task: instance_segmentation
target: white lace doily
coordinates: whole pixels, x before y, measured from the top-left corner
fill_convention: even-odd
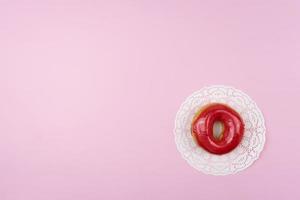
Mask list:
[[[194,168],[204,173],[214,175],[224,175],[233,174],[247,168],[258,158],[260,153],[263,149],[265,141],[265,134],[266,130],[263,116],[256,104],[248,95],[241,91],[231,87],[218,85],[203,88],[189,96],[184,102],[177,113],[175,123],[175,141],[178,149],[184,159]],[[194,116],[200,107],[211,103],[223,103],[228,105],[237,111],[242,118],[245,124],[245,129],[244,136],[240,144],[232,151],[226,154],[220,155],[211,154],[196,144],[191,134],[191,126]]]

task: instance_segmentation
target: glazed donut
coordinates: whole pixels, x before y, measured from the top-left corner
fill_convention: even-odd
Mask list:
[[[200,146],[209,152],[215,154],[225,154],[231,151],[238,146],[244,134],[244,123],[242,119],[238,113],[227,105],[216,103],[210,104],[200,109],[195,116],[192,125],[192,135],[196,141],[199,146]],[[218,137],[214,136],[214,131],[216,123],[221,124],[221,131]]]

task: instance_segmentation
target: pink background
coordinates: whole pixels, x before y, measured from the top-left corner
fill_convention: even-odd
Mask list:
[[[207,199],[245,200],[256,199],[300,199],[300,168],[299,118],[300,106],[300,2],[295,0],[201,1],[151,1],[66,1],[18,1],[0,0],[0,196],[0,200],[88,200],[111,199]],[[258,104],[265,116],[267,128],[267,142],[260,159],[247,170],[235,175],[220,177],[205,175],[191,168],[181,157],[175,146],[173,130],[175,115],[182,101],[194,91],[211,84],[231,85],[249,94]]]

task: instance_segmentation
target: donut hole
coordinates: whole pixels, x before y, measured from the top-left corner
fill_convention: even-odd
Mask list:
[[[215,121],[213,125],[213,137],[217,140],[221,140],[223,137],[224,127],[224,123],[220,121]]]

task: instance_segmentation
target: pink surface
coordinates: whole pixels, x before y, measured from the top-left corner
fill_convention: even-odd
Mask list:
[[[295,0],[239,1],[105,1],[15,1],[1,0],[0,6],[0,200],[82,200],[117,199],[224,199],[232,200],[273,199],[300,199],[300,170],[299,118],[300,106],[300,2]],[[249,94],[258,104],[265,116],[267,128],[267,142],[260,159],[247,170],[235,175],[220,177],[205,175],[191,168],[181,157],[174,144],[173,128],[175,115],[182,101],[194,91],[211,84],[231,85]]]

